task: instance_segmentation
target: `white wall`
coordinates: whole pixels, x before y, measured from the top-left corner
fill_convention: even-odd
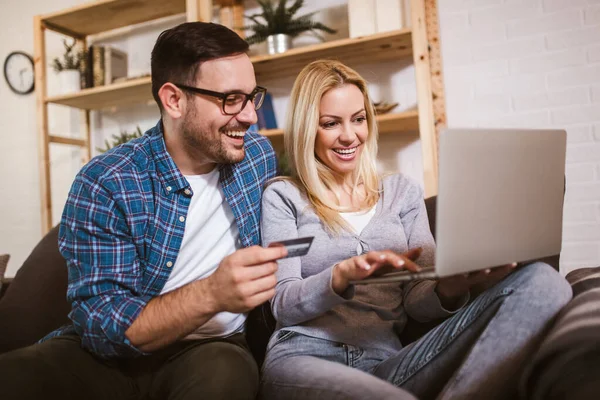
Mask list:
[[[448,120],[450,126],[459,127],[543,127],[566,128],[568,136],[567,165],[567,187],[564,212],[563,249],[561,256],[561,270],[565,273],[575,268],[600,265],[600,0],[438,0],[439,6]]]
[[[600,265],[600,121],[599,117],[600,83],[600,21],[599,0],[439,0],[448,115],[450,126],[552,126],[567,127],[569,133],[568,186],[565,214],[565,239],[562,263],[565,271],[578,266]],[[0,198],[0,253],[9,252],[12,256],[7,275],[12,277],[41,236],[35,96],[14,96],[1,78],[0,89],[0,184],[4,189]],[[33,16],[59,10],[86,1],[80,0],[23,0],[19,2],[0,0],[2,31],[0,35],[0,57],[2,61],[11,50],[18,49],[33,53]],[[401,103],[396,111],[414,108],[416,104],[414,70],[410,63],[393,61],[384,64],[359,66],[358,70],[371,84],[373,98]],[[154,125],[158,117],[156,105],[150,103],[92,113],[93,147],[101,146],[104,139],[123,130],[132,131],[138,125],[144,130]],[[184,20],[177,17],[128,29],[118,38],[103,37],[103,41],[128,52],[130,75],[149,72],[150,51],[159,31]],[[386,134],[380,140],[380,170],[385,171],[402,171],[422,182],[421,150],[417,135]],[[78,152],[66,146],[54,146],[52,150],[53,216],[58,221],[73,176],[81,166]],[[348,31],[344,0],[309,0],[305,11],[324,9],[316,17],[339,29],[338,37],[346,36]],[[77,136],[79,112],[53,105],[50,110],[50,127],[53,133]],[[283,124],[288,95],[293,79],[266,82],[273,95],[278,123]],[[56,35],[48,35],[48,57],[60,54],[62,45]],[[48,71],[50,94],[55,93],[57,86],[53,71]],[[307,44],[315,39],[306,37],[295,40],[295,47]]]
[[[0,78],[0,188],[0,253],[7,253],[11,254],[7,276],[12,276],[41,237],[41,232],[37,122],[35,94],[20,96],[10,91],[2,74]],[[80,0],[26,0],[22,1],[0,0],[0,60],[3,64],[6,57],[11,51],[20,50],[33,55],[33,18],[35,14],[47,13],[82,3]],[[79,158],[70,147],[63,147],[53,152],[52,164],[54,173],[53,182],[56,187],[55,199],[59,204],[79,164]],[[54,133],[72,135],[77,126],[78,113],[57,107],[52,109],[49,124]],[[62,49],[62,43],[55,37],[50,36],[48,44],[48,56],[59,55]],[[56,81],[51,81],[49,89],[56,90]]]

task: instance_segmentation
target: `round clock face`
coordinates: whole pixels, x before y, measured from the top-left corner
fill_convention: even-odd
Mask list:
[[[34,69],[32,57],[25,53],[16,51],[9,54],[6,59],[4,65],[4,75],[7,82],[12,91],[18,94],[26,94],[31,93],[34,89]]]

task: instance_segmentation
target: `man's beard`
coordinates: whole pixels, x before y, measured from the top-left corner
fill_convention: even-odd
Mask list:
[[[202,155],[219,164],[231,164],[240,162],[244,159],[245,153],[244,147],[241,151],[229,151],[223,146],[222,135],[226,134],[220,131],[218,137],[213,137],[211,132],[206,132],[197,126],[196,121],[197,121],[195,111],[192,115],[188,114],[183,125],[183,140],[186,147],[186,151],[193,156]]]

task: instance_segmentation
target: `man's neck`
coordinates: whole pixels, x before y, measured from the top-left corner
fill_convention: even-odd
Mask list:
[[[167,123],[163,119],[163,135],[167,151],[180,171],[184,175],[199,175],[206,174],[214,170],[217,164],[213,161],[204,161],[205,157],[200,154],[195,155],[189,151],[190,149],[186,149],[182,140],[181,141],[182,136],[175,127]]]

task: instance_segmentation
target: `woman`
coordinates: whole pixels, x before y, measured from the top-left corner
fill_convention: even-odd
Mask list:
[[[265,245],[283,238],[314,236],[312,249],[306,256],[279,260],[276,293],[270,304],[278,326],[268,345],[261,387],[262,397],[280,399],[389,399],[435,398],[452,399],[475,398],[479,399],[512,398],[518,376],[518,368],[535,346],[548,322],[570,298],[571,290],[565,280],[549,266],[538,262],[513,271],[514,265],[438,280],[422,280],[406,284],[350,285],[350,281],[365,278],[383,267],[405,268],[413,271],[433,264],[434,242],[429,228],[422,189],[402,174],[381,178],[376,174],[377,128],[365,81],[353,70],[336,61],[316,61],[305,67],[294,84],[284,141],[292,169],[292,177],[271,183],[263,193],[262,238]],[[415,342],[404,347],[399,338],[408,317],[423,322],[449,317],[446,321]],[[498,283],[469,303],[471,285]]]

